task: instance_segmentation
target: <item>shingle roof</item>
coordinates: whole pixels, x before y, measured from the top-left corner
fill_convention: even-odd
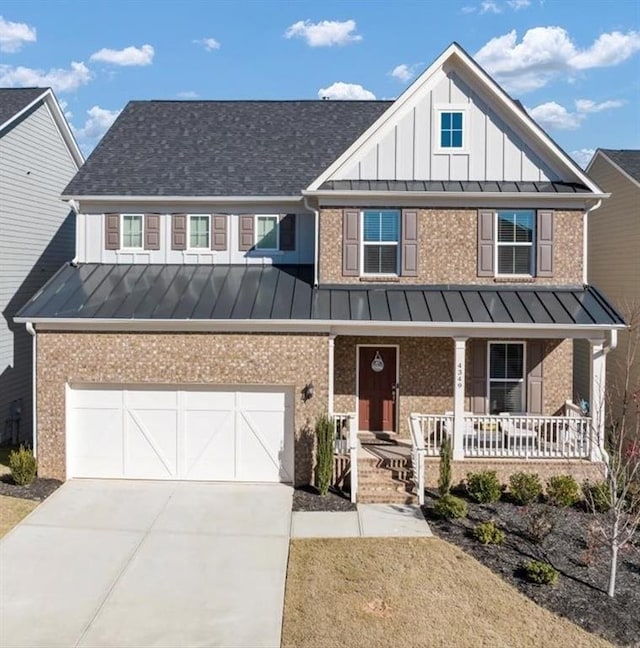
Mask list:
[[[133,320],[309,320],[482,324],[583,325],[615,326],[623,324],[622,318],[594,287],[573,288],[545,286],[528,287],[483,285],[467,286],[386,286],[371,284],[324,286],[313,289],[313,266],[205,265],[84,264],[77,267],[66,265],[27,303],[17,316],[25,319],[52,318],[75,318]]]
[[[640,150],[622,150],[600,149],[604,154],[636,180],[640,183]]]
[[[296,196],[335,159],[390,106],[392,102],[378,101],[135,101],[128,104],[81,169],[64,191],[63,195],[228,196]]]
[[[579,183],[559,182],[485,181],[426,181],[384,180],[336,180],[323,183],[319,189],[324,190],[338,191],[342,190],[352,191],[431,192],[481,192],[496,193],[509,192],[516,193],[520,192],[535,193],[587,193],[591,191],[584,185]]]
[[[5,123],[45,92],[47,88],[0,88],[0,125]]]

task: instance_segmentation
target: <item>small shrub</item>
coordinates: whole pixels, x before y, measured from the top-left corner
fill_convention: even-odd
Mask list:
[[[582,488],[587,506],[592,512],[605,513],[611,509],[611,495],[608,484],[604,481],[590,482],[587,479],[583,484]]]
[[[12,451],[9,456],[9,464],[12,477],[15,483],[22,486],[30,484],[34,481],[37,469],[37,463],[35,458],[31,449],[21,445],[18,450]]]
[[[318,490],[322,496],[327,494],[331,485],[333,475],[334,453],[334,427],[333,422],[323,415],[317,419],[315,428],[317,439],[317,456],[316,477]]]
[[[538,475],[534,473],[517,472],[511,475],[509,482],[509,489],[511,497],[516,504],[521,505],[527,505],[537,501],[542,493],[542,484]]]
[[[468,507],[466,502],[460,498],[449,494],[438,499],[434,506],[434,511],[438,517],[449,520],[466,517],[468,513]]]
[[[452,442],[451,437],[447,435],[443,438],[440,449],[440,460],[439,471],[438,490],[441,497],[447,496],[450,492],[452,476],[451,470],[452,454]]]
[[[537,544],[541,544],[553,530],[556,524],[555,515],[547,508],[539,508],[530,512],[527,519],[527,531],[530,539]]]
[[[488,521],[477,525],[472,531],[474,538],[484,545],[493,544],[497,545],[502,544],[505,538],[505,533],[498,527],[497,527],[493,521]]]
[[[467,480],[466,489],[470,497],[475,501],[481,503],[491,503],[499,500],[502,493],[502,486],[498,479],[495,471],[486,470],[480,472],[467,474]]]
[[[571,475],[557,475],[550,478],[547,482],[547,486],[546,493],[548,502],[554,506],[563,508],[572,506],[578,502],[581,497],[579,485]]]
[[[556,584],[558,580],[559,575],[558,571],[549,564],[545,562],[537,561],[527,561],[522,567],[523,573],[530,582],[538,584]]]

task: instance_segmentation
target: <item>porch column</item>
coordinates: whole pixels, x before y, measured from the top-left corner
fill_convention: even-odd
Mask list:
[[[463,446],[464,434],[464,419],[465,377],[466,355],[466,342],[467,338],[461,338],[457,337],[453,339],[455,344],[454,367],[454,425],[453,448],[453,460],[464,460],[464,450]]]
[[[604,456],[605,426],[606,375],[606,355],[603,339],[589,339],[591,351],[590,358],[590,373],[591,377],[590,394],[590,412],[592,424],[590,457],[592,461],[602,460]]]
[[[334,412],[334,348],[335,334],[330,334],[328,341],[328,413],[330,417]]]

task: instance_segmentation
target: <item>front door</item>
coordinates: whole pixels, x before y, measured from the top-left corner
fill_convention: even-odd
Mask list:
[[[396,387],[397,379],[396,370],[397,366],[396,359],[397,347],[371,347],[359,347],[359,364],[358,387],[359,401],[358,405],[359,413],[359,429],[363,431],[382,432],[396,432]]]

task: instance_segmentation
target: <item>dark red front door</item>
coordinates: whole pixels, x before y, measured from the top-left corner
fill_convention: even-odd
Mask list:
[[[381,432],[395,432],[396,422],[395,402],[394,391],[397,380],[396,371],[396,347],[359,347],[359,428],[364,431]]]

